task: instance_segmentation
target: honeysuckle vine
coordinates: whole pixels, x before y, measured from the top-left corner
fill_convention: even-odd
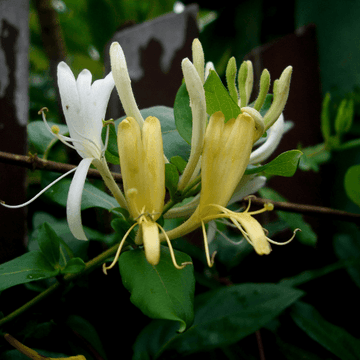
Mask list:
[[[137,230],[135,245],[144,247],[145,257],[150,264],[156,266],[160,260],[161,241],[166,241],[170,250],[173,265],[181,270],[189,261],[178,266],[170,240],[181,237],[199,227],[203,230],[207,263],[212,267],[213,261],[209,253],[205,225],[209,221],[225,218],[231,220],[259,254],[269,254],[271,240],[267,238],[259,223],[252,216],[259,212],[272,210],[272,205],[265,205],[261,211],[249,211],[249,207],[243,212],[232,212],[225,207],[265,186],[266,178],[258,174],[246,174],[248,165],[256,165],[264,161],[274,152],[284,132],[284,118],[282,114],[288,96],[292,70],[291,65],[285,69],[279,79],[274,81],[273,100],[265,114],[261,115],[270,85],[270,73],[266,70],[262,72],[258,97],[253,104],[249,104],[254,79],[251,61],[244,61],[237,72],[235,58],[230,59],[226,71],[228,92],[217,95],[216,88],[223,86],[218,82],[211,95],[228,97],[227,102],[233,110],[231,118],[226,118],[222,100],[216,99],[216,105],[221,107],[216,112],[207,92],[207,81],[219,81],[213,65],[206,62],[201,44],[196,38],[192,46],[192,61],[186,58],[181,64],[191,112],[192,130],[190,156],[176,183],[174,196],[165,205],[165,164],[171,164],[164,154],[160,121],[152,115],[145,120],[135,101],[124,53],[119,43],[114,42],[110,47],[111,72],[106,77],[91,84],[92,74],[87,70],[83,70],[76,79],[68,66],[62,61],[58,66],[58,82],[62,105],[70,136],[61,135],[56,125],[51,127],[47,122],[44,108],[40,111],[44,122],[51,134],[66,145],[76,150],[82,159],[77,167],[69,171],[75,173],[69,189],[67,203],[67,218],[70,230],[76,239],[87,240],[81,221],[81,198],[86,177],[91,163],[96,167],[121,208],[128,211],[128,228],[120,243],[117,256],[110,266],[104,265],[104,272],[114,266],[132,230]],[[109,170],[105,155],[109,137],[109,126],[107,130],[104,144],[102,138],[103,121],[109,97],[114,84],[127,117],[119,123],[117,134],[117,144],[125,194],[120,190]],[[188,218],[183,224],[167,232],[157,223],[162,215],[167,219],[182,217]],[[188,198],[187,204],[177,205]],[[68,174],[64,174],[57,181]]]

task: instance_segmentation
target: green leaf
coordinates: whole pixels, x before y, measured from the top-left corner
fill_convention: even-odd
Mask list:
[[[359,359],[360,347],[360,340],[355,338],[343,329],[328,322],[317,312],[315,308],[308,304],[302,302],[298,302],[292,307],[291,316],[296,324],[314,340],[343,360],[355,360]]]
[[[179,179],[179,174],[177,169],[176,166],[170,163],[166,163],[168,164],[165,164],[165,185],[168,190],[169,190],[170,196],[173,200],[173,198],[177,190],[177,187]]]
[[[180,87],[176,95],[174,105],[174,115],[176,127],[179,133],[184,140],[189,144],[191,144],[192,132],[192,114],[190,104],[190,100],[188,92],[186,88],[186,84],[184,82]]]
[[[210,115],[220,110],[225,116],[225,121],[227,121],[238,116],[241,112],[240,108],[231,97],[226,89],[222,83],[219,77],[215,71],[211,71],[204,85],[206,101],[207,113]]]
[[[277,317],[280,313],[303,295],[303,291],[271,284],[253,284],[249,283],[220,288],[197,296],[195,300],[195,317],[193,325],[185,332],[177,335],[171,325],[163,322],[158,322],[148,325],[153,331],[149,332],[146,327],[139,336],[135,343],[134,350],[140,349],[148,352],[150,358],[156,358],[165,350],[176,350],[177,353],[186,354],[204,350],[208,351],[212,349],[229,345],[235,343],[264,326],[271,320]],[[134,358],[139,360],[141,355],[135,353]]]
[[[295,230],[297,228],[301,229],[301,232],[297,232],[294,242],[297,239],[304,244],[314,246],[317,241],[317,237],[316,233],[312,230],[310,226],[303,218],[301,214],[292,213],[288,212],[280,211],[276,211],[276,212],[280,219],[286,222],[289,226],[291,230]],[[263,188],[259,190],[259,192],[262,198],[268,199],[274,201],[285,202],[288,201],[274,190],[269,188]]]
[[[28,125],[27,129],[30,142],[34,145],[36,149],[39,153],[44,154],[50,144],[51,146],[58,140],[55,136],[51,134],[43,121],[33,121]],[[51,128],[55,124],[60,130],[59,134],[65,135],[64,134],[68,133],[68,127],[63,124],[58,124],[51,122],[47,122]]]
[[[181,270],[176,269],[172,262],[168,247],[161,246],[161,255],[159,264],[155,266],[149,264],[146,259],[144,251],[141,249],[125,252],[120,257],[119,264],[122,280],[124,285],[131,293],[131,302],[139,308],[146,315],[152,318],[172,320],[180,323],[179,333],[183,331],[192,324],[193,318],[193,301],[195,286],[195,279],[192,265],[187,266]],[[192,259],[186,254],[175,250],[175,256],[178,263],[188,262]]]
[[[64,269],[61,270],[62,275],[63,274],[70,273],[78,273],[84,270],[86,266],[85,262],[80,258],[71,258],[67,263]]]
[[[86,181],[85,183],[82,196],[81,210],[83,210],[94,207],[98,207],[109,210],[119,207],[119,205],[115,199],[111,196]],[[46,193],[49,198],[56,203],[66,207],[68,191],[71,183],[71,179],[65,179],[53,185]]]
[[[37,237],[37,241],[40,249],[44,255],[51,265],[55,268],[59,268],[60,250],[60,239],[56,233],[49,224],[46,222],[40,226]]]
[[[16,285],[53,277],[59,273],[59,270],[54,268],[48,261],[43,253],[39,250],[37,251],[32,251],[3,264],[0,265],[0,291],[1,291]]]
[[[357,165],[350,167],[347,171],[345,175],[344,181],[344,185],[347,196],[356,204],[360,207],[360,165]]]
[[[246,168],[245,175],[255,174],[263,171],[266,175],[275,175],[279,176],[290,177],[294,175],[298,166],[299,161],[302,154],[302,152],[298,150],[291,150],[281,154],[269,163],[262,166],[255,167],[251,168]]]

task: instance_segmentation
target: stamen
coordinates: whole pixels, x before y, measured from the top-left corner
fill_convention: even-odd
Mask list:
[[[289,243],[294,239],[297,232],[302,230],[300,228],[296,228],[293,233],[292,237],[288,240],[284,242],[280,243],[281,242],[277,242],[266,237],[267,241],[273,244],[280,245],[285,245]]]
[[[216,251],[211,255],[211,259],[210,257],[209,248],[208,244],[206,231],[204,221],[201,221],[202,228],[204,241],[204,245],[207,262],[208,266],[211,267],[214,265],[214,259],[217,252]]]
[[[175,268],[180,270],[184,268],[184,267],[188,265],[192,265],[192,262],[183,262],[180,267],[178,264],[177,264],[173,248],[171,242],[171,241],[163,228],[157,223],[156,224],[162,232],[163,233],[168,245],[173,264]]]
[[[104,263],[102,267],[103,271],[104,274],[107,275],[107,270],[108,270],[114,267],[118,260],[120,255],[121,251],[126,239],[132,230],[136,225],[139,225],[136,223],[134,223],[129,229],[124,236],[121,241],[118,248],[114,259],[110,266],[106,266],[106,263]]]
[[[31,199],[24,203],[19,205],[9,205],[5,204],[5,202],[0,200],[0,204],[5,207],[10,208],[14,208],[12,209],[24,207],[30,204],[56,183],[68,175],[73,172],[77,169],[77,166],[66,173],[62,175],[47,186],[43,189],[36,195]]]

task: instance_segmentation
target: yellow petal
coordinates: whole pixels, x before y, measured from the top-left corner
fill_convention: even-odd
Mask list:
[[[144,173],[147,179],[143,179],[145,193],[142,195],[146,197],[146,204],[145,204],[147,211],[153,214],[154,221],[155,220],[160,217],[163,208],[165,195],[165,163],[163,149],[163,145],[160,121],[155,117],[149,117],[145,120],[142,132],[142,140],[144,151]]]
[[[152,265],[158,265],[160,258],[160,243],[158,227],[156,223],[145,218],[144,217],[141,223],[141,229],[142,233],[146,259]]]

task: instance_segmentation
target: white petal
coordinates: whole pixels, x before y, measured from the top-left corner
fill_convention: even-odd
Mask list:
[[[105,115],[111,93],[114,87],[114,81],[111,71],[104,79],[98,80],[93,83],[91,89],[91,95],[90,102],[92,110],[92,114],[93,122],[91,128],[94,133],[91,137],[95,142],[95,140],[102,145],[101,136],[102,127],[103,127],[102,121],[105,117]]]
[[[84,158],[80,163],[75,173],[69,189],[67,203],[67,219],[70,230],[74,236],[76,238],[80,240],[87,240],[86,236],[83,229],[81,218],[81,203],[83,190],[86,177],[89,168],[93,158]]]
[[[229,205],[241,200],[245,197],[247,196],[255,193],[266,184],[266,177],[262,176],[257,176],[254,178],[251,176],[248,177],[251,179],[246,182],[245,182],[247,178],[244,176],[240,183],[238,187],[238,190],[234,192],[234,193],[228,204]]]
[[[64,62],[59,62],[57,69],[57,74],[59,90],[62,104],[63,111],[66,119],[66,123],[72,122],[78,115],[80,111],[80,105],[76,82],[75,78],[71,70],[68,65]]]
[[[284,118],[282,113],[276,122],[271,127],[268,132],[268,136],[264,144],[262,144],[259,148],[252,152],[250,157],[249,164],[253,164],[260,163],[267,159],[274,152],[278,145],[284,132]]]

